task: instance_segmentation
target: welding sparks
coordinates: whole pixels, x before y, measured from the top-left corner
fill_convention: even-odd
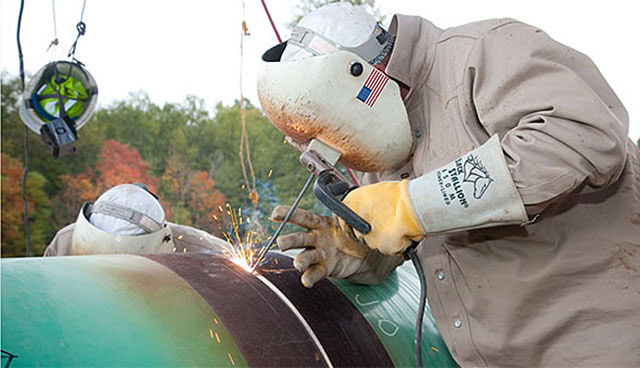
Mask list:
[[[246,271],[251,273],[253,270],[252,266],[249,264],[251,261],[244,258],[231,258],[230,260],[234,263],[242,268]]]
[[[233,366],[234,365],[235,367],[235,363],[230,352],[229,351],[228,356]]]
[[[242,209],[240,208],[235,212],[229,203],[226,204],[227,213],[231,220],[232,231],[222,233],[227,243],[224,253],[232,262],[248,272],[253,273],[256,268],[263,262],[261,257],[263,250],[261,244],[261,238],[258,233],[250,230],[245,233],[244,236],[240,234],[240,225],[243,225]],[[247,222],[250,222],[248,215]]]

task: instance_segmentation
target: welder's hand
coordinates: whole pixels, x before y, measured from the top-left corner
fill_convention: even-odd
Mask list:
[[[370,248],[379,250],[382,254],[393,255],[399,255],[405,251],[412,241],[419,241],[426,235],[410,199],[408,191],[408,181],[387,181],[360,187],[349,193],[343,202],[371,225],[371,230],[366,236],[356,232],[358,238],[362,239]],[[340,219],[340,226],[344,229],[351,228]]]
[[[309,231],[290,234],[279,237],[277,243],[281,250],[304,249],[294,258],[294,267],[302,273],[301,282],[306,287],[311,287],[318,281],[327,277],[345,278],[357,283],[370,284],[380,283],[404,259],[397,257],[388,257],[370,249],[362,242],[355,238],[353,232],[345,231],[338,226],[336,217],[320,216],[298,208],[292,215],[289,221],[307,229]],[[282,221],[289,210],[291,206],[277,206],[271,216],[274,221]]]

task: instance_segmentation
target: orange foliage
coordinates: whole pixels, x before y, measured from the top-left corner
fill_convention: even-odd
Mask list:
[[[146,184],[152,192],[156,192],[158,185],[158,181],[149,174],[149,164],[141,158],[137,149],[132,149],[128,144],[124,144],[108,138],[105,142],[99,155],[96,165],[96,169],[100,173],[96,183],[101,193],[118,184],[140,182]]]
[[[176,202],[182,202],[186,200],[186,196],[189,184],[189,180],[193,173],[191,169],[188,168],[180,156],[173,154],[168,160],[162,177],[163,189],[163,197],[165,197],[169,200]]]
[[[21,162],[2,153],[1,157],[2,193],[2,248],[4,253],[6,246],[15,242],[20,236],[23,230],[20,226],[23,222],[23,204],[21,196],[21,185],[23,166]],[[33,203],[30,200],[29,205],[31,211]]]
[[[215,234],[217,230],[217,226],[213,224],[212,212],[217,211],[219,206],[224,206],[226,199],[222,193],[215,188],[215,182],[211,179],[206,171],[195,171],[186,165],[183,158],[174,154],[169,158],[161,180],[162,185],[161,196],[177,211],[175,220],[185,225],[192,225]]]
[[[2,194],[1,207],[2,218],[1,225],[2,256],[24,256],[26,252],[26,237],[24,219],[24,204],[22,198],[22,186],[23,164],[18,160],[2,153],[1,159]],[[31,241],[30,255],[41,253],[46,239],[51,220],[50,215],[50,201],[43,189],[46,184],[46,178],[34,171],[30,171],[26,184],[26,189],[28,204]]]
[[[64,184],[62,199],[70,221],[74,220],[82,204],[86,201],[94,201],[101,193],[118,184],[140,182],[146,184],[151,191],[158,194],[167,219],[171,221],[175,210],[179,212],[177,221],[184,225],[192,225],[214,233],[216,227],[211,222],[211,214],[226,202],[225,196],[215,188],[215,183],[205,171],[195,171],[186,164],[183,158],[177,155],[172,155],[168,160],[161,180],[149,174],[149,164],[142,159],[138,151],[125,144],[110,139],[106,140],[98,157],[95,170],[89,169],[85,172],[77,175],[61,175],[61,180]]]
[[[194,222],[200,224],[212,214],[219,206],[223,206],[226,200],[225,196],[219,191],[215,189],[215,182],[211,179],[206,171],[198,171],[192,176],[189,194],[190,198],[189,203],[189,208],[195,212],[195,217]]]
[[[63,174],[59,177],[64,184],[62,195],[62,201],[67,213],[68,221],[74,221],[82,204],[86,201],[93,201],[101,194],[110,188],[119,184],[140,182],[146,184],[152,192],[158,189],[158,180],[149,174],[149,164],[142,159],[136,149],[132,149],[128,144],[124,144],[108,138],[104,144],[98,158],[95,171],[90,168],[84,173],[73,175]]]

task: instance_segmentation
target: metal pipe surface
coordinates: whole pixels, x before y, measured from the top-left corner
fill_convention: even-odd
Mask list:
[[[201,254],[115,255],[6,259],[1,260],[2,286],[2,367],[13,354],[10,366],[333,366],[415,366],[413,336],[419,293],[419,281],[410,264],[399,267],[382,285],[362,287],[343,280],[320,281],[311,290],[303,287],[290,257],[271,252],[258,275],[250,273],[218,254]],[[456,366],[447,349],[427,308],[423,325],[423,365],[428,366]]]

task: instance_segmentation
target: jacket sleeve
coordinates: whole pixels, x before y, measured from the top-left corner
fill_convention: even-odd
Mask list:
[[[58,256],[67,256],[72,255],[72,243],[73,231],[75,228],[75,222],[58,231],[52,240],[47,247],[44,252],[43,257]]]
[[[490,136],[498,133],[511,176],[530,216],[534,216],[553,203],[578,190],[595,191],[609,186],[618,179],[625,165],[628,128],[628,116],[624,107],[591,60],[586,56],[553,40],[539,29],[514,21],[495,28],[478,39],[465,67],[463,86],[464,100],[474,108],[478,121]]]

